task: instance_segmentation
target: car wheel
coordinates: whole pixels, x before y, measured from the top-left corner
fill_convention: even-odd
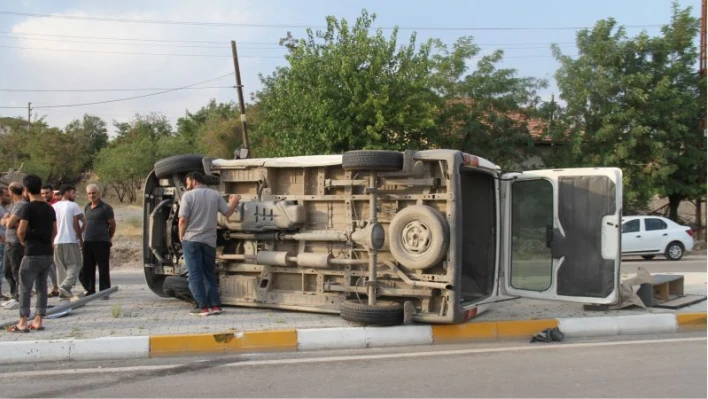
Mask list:
[[[446,221],[438,211],[430,207],[422,205],[415,205],[404,208],[394,216],[389,227],[389,250],[397,262],[412,270],[423,270],[434,266],[443,260],[447,252],[449,244],[449,228]]]
[[[346,300],[340,304],[340,316],[345,320],[369,325],[386,326],[399,325],[403,323],[404,309],[403,304],[395,302],[383,301],[377,301],[376,305],[369,305],[366,303],[362,303],[356,300]]]
[[[164,291],[163,287],[166,276],[162,275],[154,274],[152,267],[144,267],[144,276],[147,284],[150,289],[156,294],[161,297],[170,297]]]
[[[165,279],[162,287],[164,292],[167,296],[172,297],[190,303],[195,303],[194,299],[189,288],[188,279],[184,277],[180,276],[169,276]]]
[[[646,260],[650,260],[654,258],[656,256],[654,255],[642,255],[642,258]]]
[[[679,242],[671,242],[667,247],[665,253],[665,257],[670,260],[679,260],[683,257],[684,251],[684,245]]]
[[[157,178],[164,178],[169,177],[175,173],[184,173],[194,171],[204,172],[204,167],[202,163],[203,156],[196,154],[191,154],[187,155],[182,155],[174,156],[159,160],[155,163],[154,168],[155,174]]]
[[[402,153],[394,151],[376,150],[359,150],[355,151],[349,151],[343,154],[342,161],[343,170],[358,171],[393,172],[400,171],[403,167],[404,158]]]

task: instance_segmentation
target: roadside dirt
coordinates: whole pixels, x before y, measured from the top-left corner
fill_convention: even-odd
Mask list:
[[[110,204],[113,206],[117,227],[113,246],[111,252],[111,269],[119,269],[142,268],[142,207],[138,205],[126,205],[116,201]]]

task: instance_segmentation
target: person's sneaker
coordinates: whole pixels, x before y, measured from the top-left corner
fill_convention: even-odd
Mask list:
[[[60,292],[59,288],[55,288],[48,292],[48,297],[56,297],[60,295]]]
[[[68,299],[74,296],[70,289],[66,289],[62,287],[60,287],[59,290],[59,295],[60,299]]]
[[[200,316],[207,316],[211,313],[210,312],[208,308],[200,308],[196,307],[189,312],[191,315]]]
[[[211,311],[212,314],[217,315],[223,313],[222,307],[216,306],[212,308]]]
[[[11,310],[19,308],[20,305],[18,301],[14,299],[11,299],[11,300],[7,302],[4,304],[3,305],[6,309]]]

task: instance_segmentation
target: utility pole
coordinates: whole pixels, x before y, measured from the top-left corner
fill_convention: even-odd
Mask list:
[[[708,11],[707,7],[706,0],[702,0],[702,13],[701,18],[700,41],[700,49],[699,72],[705,77],[706,69],[706,14]]]
[[[707,29],[706,14],[708,13],[707,0],[702,0],[702,9],[700,35],[699,66],[699,76],[705,79],[706,75],[706,39]],[[699,239],[706,239],[706,234],[704,234],[702,205],[703,201],[703,194],[700,194],[696,201],[696,211],[695,213],[698,232],[697,237]],[[706,132],[707,124],[706,115],[702,115],[699,119],[699,131],[704,132],[704,137],[698,148],[702,148],[705,143],[706,137]],[[700,181],[705,181],[706,173],[705,165],[702,165],[698,171]],[[703,97],[707,94],[703,93]],[[704,97],[702,101],[706,100]]]
[[[243,147],[250,150],[249,145],[247,123],[247,119],[246,115],[244,98],[243,93],[243,86],[241,80],[236,43],[233,39],[231,42],[232,53],[236,80],[236,87],[238,95],[239,100],[240,116],[242,127]]]
[[[27,130],[29,134],[31,127],[31,102],[28,102],[28,106],[27,111],[28,109],[27,120],[28,124],[27,126]]]

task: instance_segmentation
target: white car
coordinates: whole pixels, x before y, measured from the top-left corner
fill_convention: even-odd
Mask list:
[[[694,246],[693,231],[689,226],[680,225],[669,219],[658,216],[624,216],[622,220],[622,256],[639,255],[648,260],[662,254],[669,260],[678,260],[682,258],[685,252],[691,252]]]

